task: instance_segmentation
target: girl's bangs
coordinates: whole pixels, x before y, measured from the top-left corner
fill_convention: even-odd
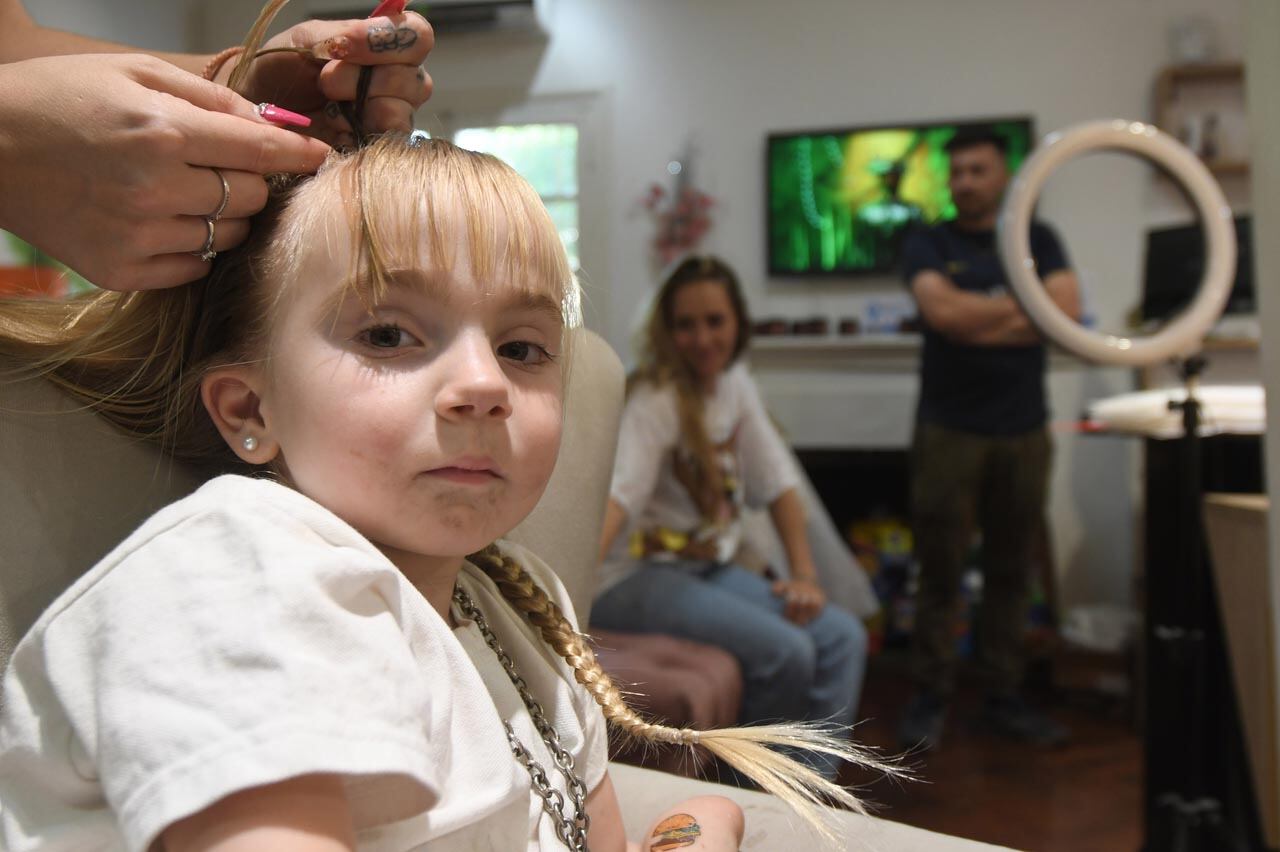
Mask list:
[[[354,264],[350,277],[360,298],[374,305],[387,293],[390,269],[421,269],[449,276],[458,261],[457,251],[464,248],[474,278],[494,284],[494,292],[514,292],[560,304],[566,328],[582,324],[578,286],[558,233],[540,198],[519,174],[495,157],[461,149],[443,141],[387,136],[336,164],[354,239]]]

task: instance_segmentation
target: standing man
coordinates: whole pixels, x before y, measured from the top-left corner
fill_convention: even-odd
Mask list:
[[[1043,518],[1051,456],[1044,383],[1046,352],[1040,336],[1010,294],[995,244],[995,223],[1009,178],[1006,140],[987,129],[959,132],[945,147],[950,158],[949,188],[957,211],[956,219],[913,233],[904,244],[904,277],[919,307],[924,335],[911,487],[915,542],[921,566],[913,653],[917,690],[900,722],[899,735],[904,747],[931,748],[938,744],[956,674],[954,627],[962,574],[976,524],[982,530],[984,578],[981,611],[976,621],[979,661],[988,691],[982,719],[999,733],[1047,746],[1066,739],[1066,730],[1029,707],[1019,695],[1032,547]],[[1030,244],[1038,272],[1055,303],[1072,318],[1080,317],[1078,285],[1056,236],[1046,225],[1032,224]]]

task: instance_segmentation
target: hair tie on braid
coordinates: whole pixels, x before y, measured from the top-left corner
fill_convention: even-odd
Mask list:
[[[505,600],[539,630],[543,639],[573,668],[575,679],[593,696],[611,725],[648,743],[661,743],[688,747],[701,746],[791,806],[829,842],[837,842],[833,823],[823,805],[833,802],[865,815],[863,804],[852,793],[777,749],[800,749],[871,768],[896,776],[906,776],[905,770],[849,743],[846,730],[807,723],[793,723],[738,727],[705,731],[661,725],[645,720],[628,705],[619,689],[599,664],[585,638],[579,634],[557,605],[517,561],[493,545],[467,557],[495,583]]]

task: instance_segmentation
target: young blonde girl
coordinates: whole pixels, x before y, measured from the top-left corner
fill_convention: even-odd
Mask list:
[[[836,737],[793,726],[697,732],[648,723],[629,709],[578,633],[567,596],[552,571],[524,549],[497,540],[533,508],[551,475],[559,440],[567,356],[576,323],[577,288],[552,222],[529,186],[500,161],[440,142],[396,136],[330,160],[317,176],[280,187],[243,249],[219,258],[207,280],[172,291],[101,295],[70,303],[0,304],[0,354],[51,378],[129,432],[161,443],[172,454],[218,475],[196,493],[156,514],[56,601],[20,643],[5,672],[0,739],[0,799],[6,848],[219,849],[622,849],[622,826],[608,774],[604,722],[656,744],[701,745],[815,817],[815,801],[857,801],[770,747],[805,746],[850,759],[864,759]],[[673,810],[705,822],[706,839],[731,849],[741,835],[739,815],[705,799]],[[645,843],[663,844],[663,821]]]

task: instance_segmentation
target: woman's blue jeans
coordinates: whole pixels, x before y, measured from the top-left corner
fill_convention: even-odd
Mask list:
[[[608,629],[640,633],[663,633],[718,646],[738,658],[744,681],[741,721],[746,725],[778,721],[827,721],[846,726],[853,725],[866,666],[867,638],[863,622],[843,609],[827,604],[813,621],[800,627],[784,618],[785,601],[773,594],[769,580],[733,564],[648,562],[630,576],[602,593],[592,607],[590,623]],[[819,762],[814,766],[830,777],[835,769]]]

